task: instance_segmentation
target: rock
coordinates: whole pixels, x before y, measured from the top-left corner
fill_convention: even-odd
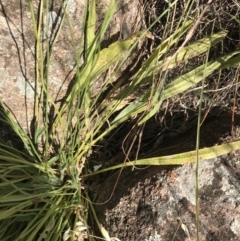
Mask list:
[[[116,237],[121,240],[137,240],[141,241],[160,240],[168,241],[173,240],[196,240],[195,202],[195,165],[186,165],[167,171],[162,168],[152,168],[141,171],[136,175],[136,172],[126,171],[120,179],[117,187],[111,200],[103,205],[95,205],[100,217],[100,222],[109,232],[111,237]],[[229,156],[225,156],[209,160],[201,161],[199,171],[199,230],[200,240],[204,240],[208,241],[213,240],[239,240],[240,234],[240,195],[239,172],[233,167],[240,164],[240,157],[237,155]],[[103,190],[103,194],[100,194],[98,202],[103,202],[107,200],[106,192],[109,193],[112,187],[109,189],[105,187],[108,192]],[[130,185],[135,182],[136,185]]]
[[[30,132],[29,128],[33,117],[35,82],[35,40],[32,21],[28,1],[20,2],[16,0],[11,1],[1,0],[0,27],[0,51],[1,55],[0,72],[1,76],[0,89],[0,99],[9,107],[24,130]],[[54,47],[50,62],[49,75],[49,86],[48,86],[52,101],[57,101],[63,98],[67,90],[69,84],[74,77],[75,71],[75,57],[72,45],[72,37],[78,46],[81,37],[84,14],[85,1],[70,0],[69,3],[67,13],[72,28],[73,36],[71,36],[69,26],[65,20],[62,31]],[[123,37],[126,37],[133,32],[141,29],[143,25],[143,19],[139,13],[141,10],[141,5],[139,0],[122,0],[114,16],[104,37],[103,47],[107,47],[111,43]],[[53,39],[53,36],[60,24],[62,14],[61,1],[50,1],[49,12],[44,12],[43,21],[42,43],[45,44],[47,38]],[[96,8],[98,20],[97,25],[99,27],[107,8],[109,1],[96,1],[99,3]],[[35,14],[37,15],[38,3],[33,0]],[[47,27],[47,19],[49,19],[49,26]],[[100,82],[96,88],[100,88],[101,84]]]

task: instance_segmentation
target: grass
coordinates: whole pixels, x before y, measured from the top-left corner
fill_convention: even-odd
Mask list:
[[[93,231],[88,225],[89,216],[94,217],[104,240],[110,240],[109,234],[99,223],[85,184],[88,177],[104,172],[121,168],[125,166],[185,164],[187,162],[194,162],[200,158],[210,158],[230,152],[239,148],[239,142],[234,142],[217,147],[200,150],[198,144],[195,151],[187,153],[182,153],[169,157],[157,157],[127,162],[128,156],[139,136],[133,136],[122,164],[88,173],[89,157],[94,150],[94,146],[101,140],[128,120],[135,118],[137,126],[144,126],[146,122],[160,111],[163,103],[193,87],[200,83],[201,88],[200,103],[204,101],[203,89],[205,79],[213,73],[236,65],[240,63],[239,51],[234,51],[215,59],[208,59],[210,49],[226,37],[227,31],[212,32],[209,36],[190,42],[198,25],[197,20],[201,21],[202,15],[196,16],[196,20],[191,20],[189,16],[192,5],[188,4],[178,23],[169,35],[163,38],[133,75],[130,82],[126,84],[126,78],[123,74],[116,82],[113,74],[108,75],[101,89],[93,98],[92,91],[94,84],[98,78],[111,68],[111,73],[117,73],[140,41],[148,38],[152,39],[151,30],[160,18],[169,17],[170,9],[176,7],[177,1],[173,2],[152,24],[149,28],[130,35],[127,39],[114,42],[106,48],[101,49],[101,44],[110,22],[117,7],[118,2],[111,1],[101,26],[96,26],[96,1],[89,1],[84,13],[84,30],[79,29],[84,37],[79,43],[75,43],[72,36],[72,45],[76,58],[75,76],[62,103],[58,106],[51,95],[49,89],[51,58],[57,40],[62,30],[63,24],[67,25],[73,37],[73,30],[66,11],[69,1],[62,6],[62,17],[57,31],[53,40],[49,38],[43,43],[41,24],[45,13],[49,12],[49,1],[40,1],[37,14],[32,1],[28,1],[31,14],[36,43],[35,54],[35,94],[34,123],[31,133],[25,133],[15,121],[5,104],[1,101],[1,121],[10,126],[19,137],[24,144],[24,150],[19,150],[4,142],[0,142],[1,174],[0,193],[1,197],[0,240],[40,240],[90,240],[97,240]],[[179,66],[194,58],[202,55],[206,56],[205,61],[200,65],[188,69],[184,73],[168,82],[168,76]],[[147,90],[139,95],[139,90],[147,85]],[[135,101],[129,101],[129,96],[135,96]],[[199,132],[201,119],[199,116],[198,127]],[[200,104],[198,113],[202,113]],[[50,115],[52,109],[54,109],[54,115]]]

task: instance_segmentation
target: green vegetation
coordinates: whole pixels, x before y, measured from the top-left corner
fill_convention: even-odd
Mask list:
[[[0,197],[1,212],[0,235],[0,241],[21,240],[27,241],[38,240],[64,241],[71,240],[96,240],[93,229],[88,224],[89,216],[94,217],[105,241],[110,239],[108,233],[98,222],[85,182],[87,178],[102,172],[135,165],[166,165],[183,164],[196,161],[200,158],[209,158],[228,153],[239,148],[240,142],[234,142],[218,147],[194,151],[167,157],[157,157],[127,162],[130,150],[138,137],[134,136],[123,163],[104,169],[88,173],[89,159],[95,145],[103,138],[115,130],[127,120],[135,118],[138,126],[143,125],[161,110],[163,102],[185,91],[199,83],[203,86],[206,77],[210,75],[215,71],[220,71],[240,63],[240,51],[231,52],[219,58],[208,61],[208,54],[210,49],[227,35],[227,31],[220,31],[190,43],[189,41],[181,45],[179,41],[187,38],[191,39],[196,27],[196,20],[189,20],[187,11],[183,13],[181,20],[169,36],[163,38],[160,44],[154,48],[150,55],[132,77],[130,81],[124,75],[112,85],[113,75],[108,75],[100,91],[93,96],[92,91],[95,81],[110,68],[114,68],[114,72],[119,71],[121,67],[137,45],[140,40],[153,37],[150,32],[153,25],[164,15],[169,16],[167,10],[147,29],[133,34],[126,39],[115,42],[102,50],[100,46],[111,19],[117,7],[117,3],[111,3],[102,24],[98,27],[96,23],[96,1],[89,1],[88,9],[85,9],[84,27],[82,40],[79,44],[73,41],[72,45],[76,58],[75,79],[60,107],[55,103],[49,92],[49,68],[51,64],[51,55],[54,50],[54,46],[62,30],[62,26],[66,24],[72,33],[71,26],[66,11],[68,4],[62,6],[63,14],[58,31],[53,42],[48,41],[42,42],[42,31],[41,26],[43,14],[48,11],[48,1],[40,1],[37,18],[32,0],[28,2],[31,13],[36,42],[36,48],[35,52],[36,64],[34,125],[31,133],[25,133],[15,121],[5,105],[1,101],[1,121],[9,125],[20,138],[24,144],[24,150],[19,150],[1,140],[0,147],[1,170]],[[184,73],[173,79],[170,83],[166,82],[167,77],[178,66],[193,58],[204,54],[207,56],[204,63],[194,68],[190,68]],[[147,85],[147,91],[139,95],[139,90]],[[200,90],[200,102],[206,98]],[[134,101],[129,101],[129,96],[136,96]],[[50,115],[50,108],[54,108],[54,116]],[[175,6],[175,1],[169,8]]]

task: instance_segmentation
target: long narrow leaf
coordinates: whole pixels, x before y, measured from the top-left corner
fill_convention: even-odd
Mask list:
[[[163,99],[167,99],[172,97],[186,90],[199,82],[205,77],[211,74],[211,73],[219,68],[224,68],[224,65],[229,62],[231,58],[239,53],[240,53],[240,51],[236,51],[234,52],[229,54],[216,60],[209,63],[203,65],[195,69],[180,77],[165,87],[163,95],[164,95]],[[238,57],[238,61],[234,61],[231,66],[233,66],[238,63],[239,63],[240,59]],[[231,65],[227,65],[228,68]]]
[[[96,16],[96,4],[95,0],[91,0],[89,5],[89,14],[87,24],[87,34],[86,38],[87,42],[87,48],[88,50],[93,43],[95,39],[95,32]]]
[[[224,64],[226,67],[230,67],[231,62],[233,66],[240,62],[240,59],[238,55],[240,51],[236,51],[214,61],[212,61],[206,65],[205,64],[183,75],[168,85],[164,88],[162,100],[165,100],[174,96],[188,89],[201,81],[205,77],[209,75],[214,71],[220,68],[224,68]],[[112,122],[111,124],[116,124],[116,122],[121,122],[138,114],[144,111],[149,111],[149,103],[146,99],[148,93],[143,95],[143,100],[136,103],[132,103],[118,114]],[[236,54],[237,58],[233,58]],[[153,106],[157,103],[153,103],[152,102]],[[235,61],[231,61],[232,58]],[[142,122],[138,123],[141,124]]]
[[[181,165],[195,162],[196,160],[196,150],[173,155],[143,159],[127,162],[123,164],[120,164],[107,168],[88,174],[84,175],[85,176],[91,176],[104,172],[130,166],[154,165],[160,166],[163,165]],[[240,148],[240,140],[236,141],[234,141],[229,143],[211,147],[209,148],[204,148],[199,150],[199,157],[201,161],[205,160],[215,158],[219,156],[227,154],[233,151],[239,150]]]

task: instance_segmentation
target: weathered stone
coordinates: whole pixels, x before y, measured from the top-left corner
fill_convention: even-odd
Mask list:
[[[158,168],[142,171],[137,174],[128,170],[119,181],[119,186],[116,190],[111,200],[105,204],[96,207],[100,216],[100,221],[109,232],[110,236],[119,238],[121,240],[137,240],[142,241],[159,240],[180,240],[196,240],[195,209],[195,165],[191,164],[176,168],[167,172]],[[233,167],[240,164],[239,154],[233,157],[227,156],[204,161],[201,161],[199,171],[199,232],[201,240],[239,240],[240,234],[240,196],[239,171]],[[101,194],[98,202],[102,203],[108,199],[106,195]],[[131,183],[138,182],[135,186],[129,186],[129,174],[132,178]],[[229,161],[233,164],[235,166],[229,166]],[[123,194],[119,201],[115,200]],[[109,189],[102,192],[109,193]],[[150,172],[155,174],[149,177]]]
[[[33,117],[35,82],[35,40],[33,26],[28,1],[14,1],[3,0],[1,2],[0,25],[0,53],[1,57],[0,68],[1,79],[0,86],[0,98],[12,111],[23,129],[30,132],[29,128]],[[67,12],[72,31],[73,36],[71,36],[70,28],[65,20],[62,30],[54,47],[50,61],[49,76],[49,86],[48,86],[52,101],[56,101],[62,99],[66,92],[67,88],[75,73],[75,57],[72,45],[73,39],[77,46],[81,46],[80,41],[83,28],[84,9],[86,1],[82,0],[81,1],[71,0],[69,3]],[[139,0],[122,0],[111,22],[105,37],[104,45],[107,46],[112,42],[127,36],[133,32],[139,30],[143,24],[143,19],[139,13],[141,10],[141,6]],[[63,11],[61,7],[61,1],[50,1],[49,12],[44,12],[43,21],[42,42],[44,46],[47,38],[52,39],[54,34],[59,26],[62,16]],[[102,20],[110,1],[97,1],[97,10],[98,22],[97,26],[99,26]],[[33,1],[35,14],[37,17],[39,2]],[[96,88],[100,88],[101,84],[100,82]],[[49,26],[46,27],[48,18]]]

